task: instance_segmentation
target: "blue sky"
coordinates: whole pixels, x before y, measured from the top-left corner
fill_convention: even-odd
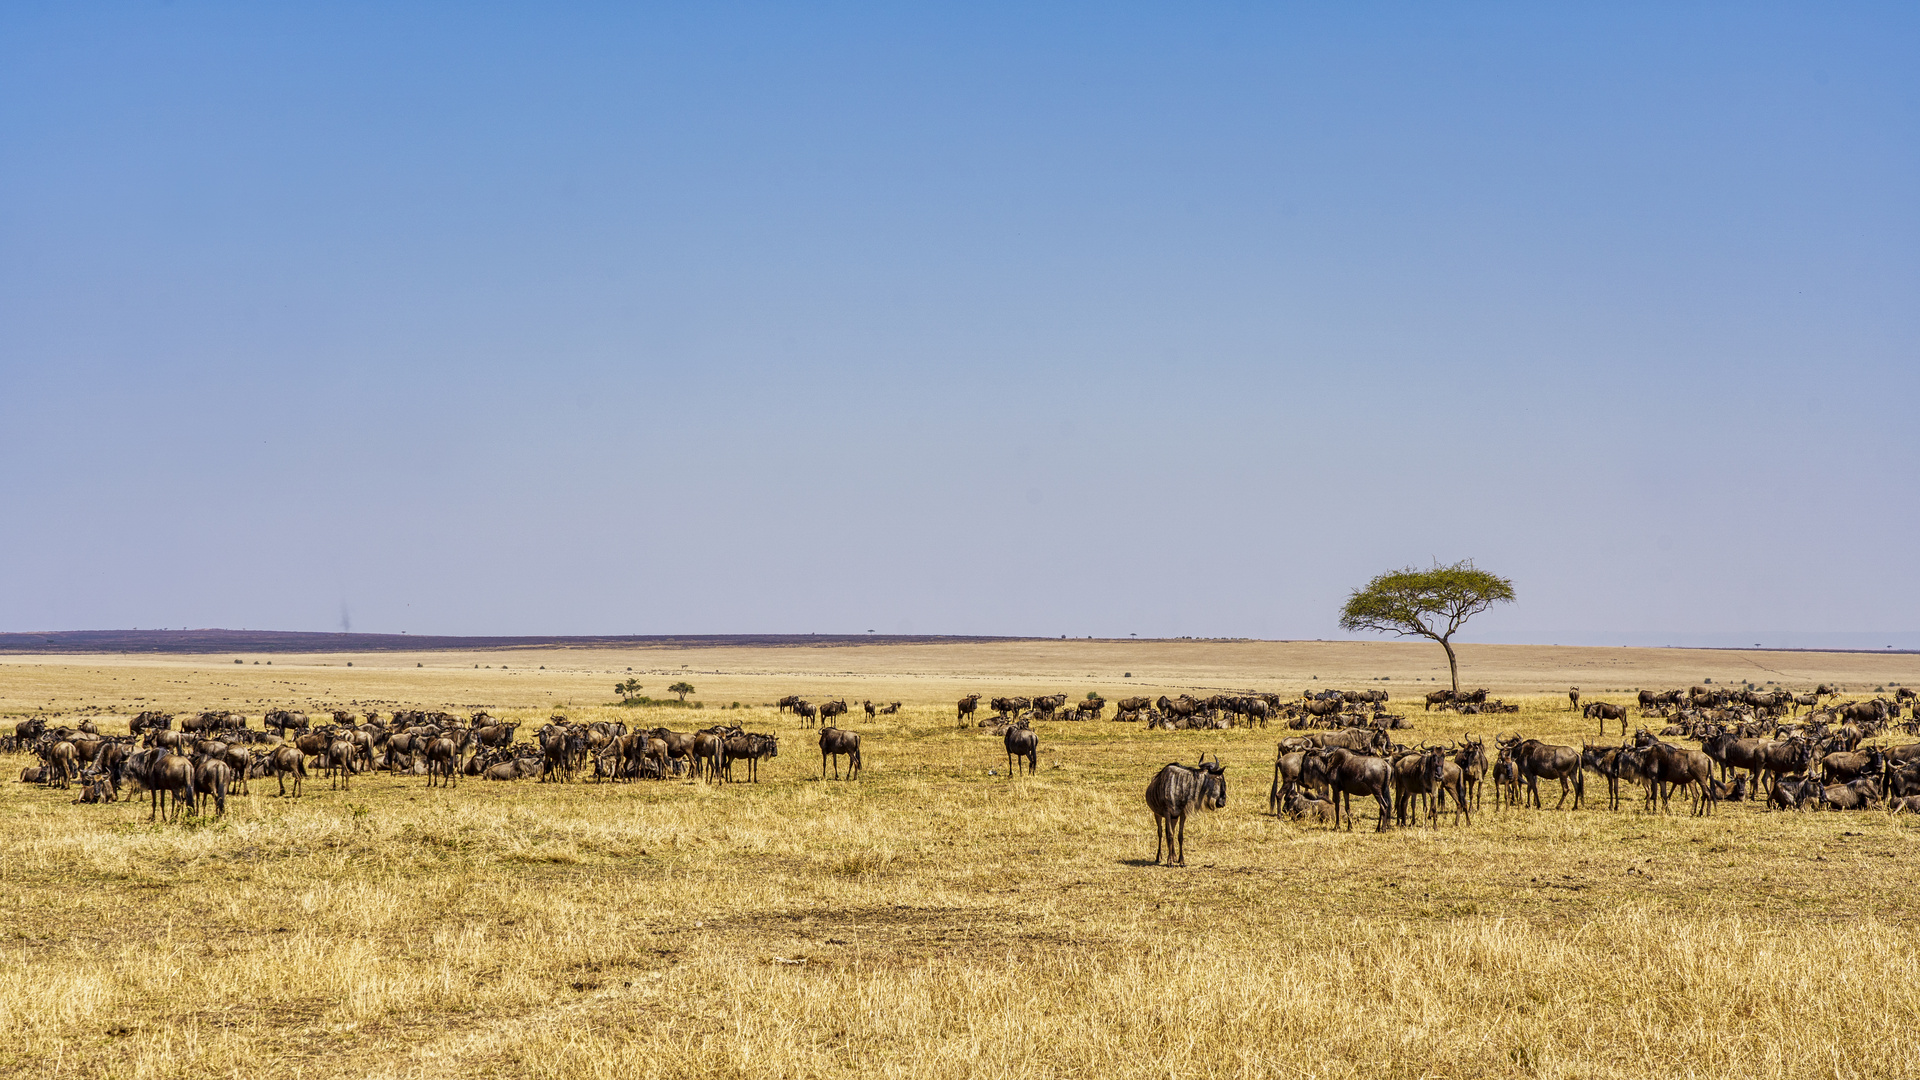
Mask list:
[[[0,630],[231,626],[452,633],[905,632],[1330,637],[1345,592],[1386,567],[1470,557],[1515,579],[1521,601],[1474,626],[1479,640],[1780,642],[1860,634],[1918,643],[1916,390],[1920,390],[1920,15],[1896,5],[879,6],[144,5],[0,7]]]

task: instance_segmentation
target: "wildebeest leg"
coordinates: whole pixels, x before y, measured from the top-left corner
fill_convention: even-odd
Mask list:
[[[1178,849],[1177,865],[1185,866],[1184,849],[1184,828],[1186,816],[1183,812],[1177,819],[1178,837],[1177,835]]]
[[[1379,812],[1376,832],[1390,831],[1391,826],[1391,817],[1387,798],[1384,788],[1375,789],[1374,796],[1377,802]]]

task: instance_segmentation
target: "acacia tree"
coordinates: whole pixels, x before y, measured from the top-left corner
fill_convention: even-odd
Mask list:
[[[1362,588],[1354,590],[1342,610],[1339,624],[1344,630],[1384,632],[1405,636],[1423,636],[1439,642],[1447,654],[1455,695],[1460,689],[1457,660],[1449,638],[1469,619],[1497,603],[1513,603],[1515,596],[1512,581],[1476,568],[1470,559],[1450,565],[1437,565],[1425,570],[1410,567],[1378,575]]]
[[[637,679],[630,678],[616,685],[615,689],[621,695],[623,702],[631,701],[638,696],[642,686]]]
[[[683,681],[679,681],[668,687],[668,692],[676,693],[679,697],[680,701],[684,702],[687,694],[696,692],[695,687],[689,683]]]

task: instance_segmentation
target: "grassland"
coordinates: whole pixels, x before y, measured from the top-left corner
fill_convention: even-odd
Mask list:
[[[10,783],[0,790],[0,900],[8,913],[0,974],[0,1073],[24,1076],[1221,1076],[1878,1077],[1914,1075],[1920,1015],[1915,823],[1881,814],[1773,814],[1731,805],[1707,820],[1604,811],[1483,811],[1469,827],[1333,834],[1263,814],[1275,732],[1153,732],[1103,722],[1044,724],[1039,776],[1009,780],[997,739],[954,728],[950,699],[960,692],[1311,685],[1389,677],[1395,695],[1438,665],[1426,650],[1397,646],[1061,642],[954,649],[349,657],[0,660],[0,711],[123,716],[141,707],[311,708],[348,702],[490,708],[496,715],[693,726],[722,718],[783,735],[761,786],[464,784],[452,792],[374,776],[284,801],[260,784],[222,820],[151,826],[136,805],[75,806],[61,793]],[[1758,660],[1778,682],[1920,683],[1920,658],[1606,650],[1482,650],[1465,656],[1472,681],[1525,704],[1517,717],[1423,717],[1409,739],[1517,729],[1566,742],[1595,737],[1552,688],[1623,701],[1629,688],[1752,677]],[[1156,868],[1141,790],[1156,765],[1217,750],[1229,767],[1230,805],[1189,827],[1190,868]],[[858,784],[822,782],[806,729],[761,704],[791,690],[908,701],[900,716],[849,724],[866,733],[868,773]],[[653,693],[686,676],[708,709],[624,709],[606,704],[629,666]]]

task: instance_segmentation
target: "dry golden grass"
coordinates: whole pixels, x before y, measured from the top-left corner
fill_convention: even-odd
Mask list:
[[[1483,811],[1470,827],[1331,834],[1263,814],[1275,732],[1153,733],[1105,722],[1043,724],[1040,776],[1010,781],[998,740],[952,726],[956,690],[1079,689],[1044,672],[1086,667],[1091,654],[1031,646],[1000,675],[969,676],[995,658],[878,656],[864,664],[858,649],[811,656],[529,659],[449,658],[282,658],[266,665],[108,658],[0,664],[0,700],[15,715],[32,705],[237,706],[348,700],[477,705],[528,720],[570,700],[569,716],[690,727],[727,718],[784,736],[760,786],[480,784],[428,791],[421,779],[360,778],[347,793],[310,781],[303,800],[273,798],[269,781],[220,820],[149,826],[143,806],[70,806],[67,794],[12,783],[1,789],[0,900],[9,914],[0,972],[0,1074],[30,1076],[1235,1076],[1910,1076],[1920,1041],[1920,954],[1912,906],[1919,825],[1880,814],[1767,814],[1740,804],[1707,819],[1606,812]],[[767,708],[689,711],[608,708],[609,669],[679,674],[682,661],[707,700],[763,702],[790,688],[910,700],[902,716],[849,722],[866,735],[867,776],[858,784],[821,783],[807,729]],[[1142,789],[1157,764],[1217,749],[1229,766],[1230,805],[1189,826],[1189,869],[1155,867]],[[1230,678],[1276,687],[1311,681],[1194,648],[1192,671],[1177,666],[1181,646],[1143,650],[1134,685],[1174,687]],[[1516,728],[1565,742],[1593,736],[1560,697],[1536,696],[1519,717],[1421,717],[1411,739]],[[1905,682],[1899,657],[1877,671],[1846,658],[1817,677]],[[1322,683],[1362,677],[1329,664]]]

